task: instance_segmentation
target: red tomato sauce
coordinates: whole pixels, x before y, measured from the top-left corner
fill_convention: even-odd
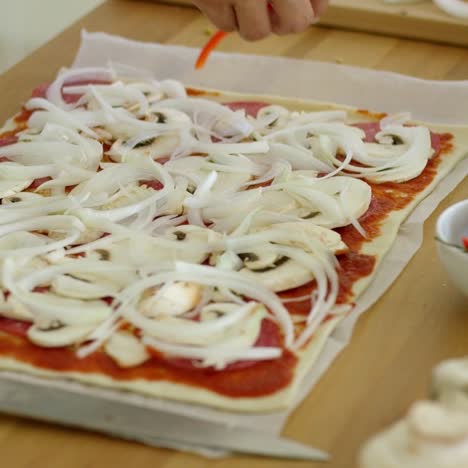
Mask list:
[[[0,147],[5,146],[7,146],[15,143],[19,140],[18,139],[14,133],[15,132],[4,132],[0,138]],[[8,160],[8,158],[7,158],[3,158],[1,159]]]
[[[338,256],[339,266],[338,273],[339,289],[336,304],[345,304],[352,296],[352,289],[356,281],[372,274],[376,261],[375,257],[351,251]],[[316,281],[307,284],[292,290],[286,291],[278,294],[283,299],[289,299],[300,298],[303,296],[309,296],[316,288]],[[308,315],[312,306],[311,298],[307,298],[296,302],[286,302],[285,306],[291,314],[304,315]]]
[[[31,325],[30,323],[12,319],[0,317],[0,331],[1,331],[7,334],[12,335],[19,337],[26,337],[27,332]],[[5,339],[0,339],[0,348],[1,346],[1,342]]]
[[[159,180],[153,179],[151,180],[140,181],[139,185],[141,186],[145,186],[152,189],[156,191],[158,191],[164,188],[164,186]]]
[[[375,137],[381,130],[380,123],[378,122],[362,122],[364,123],[359,123],[353,124],[354,127],[358,127],[364,131],[366,136],[365,135],[364,141],[368,143],[371,143],[375,141]]]
[[[47,176],[48,177],[39,178],[34,180],[31,185],[26,189],[28,190],[35,190],[41,186],[43,184],[51,180],[52,180],[52,178]]]
[[[210,368],[201,368],[191,365],[183,366],[179,360],[171,359],[153,353],[151,359],[140,366],[124,369],[120,367],[102,351],[98,351],[83,359],[78,359],[73,349],[69,348],[46,349],[30,343],[25,336],[29,326],[22,322],[0,318],[0,330],[6,333],[0,335],[0,355],[9,356],[37,367],[55,371],[75,371],[89,374],[94,373],[104,374],[121,381],[128,381],[136,379],[144,379],[150,381],[168,381],[196,387],[203,387],[228,397],[253,397],[271,394],[287,386],[293,376],[293,372],[297,359],[292,353],[285,351],[280,359],[250,363],[234,363],[226,370],[220,372]],[[266,321],[257,345],[268,346],[281,342],[278,328],[272,321]]]
[[[262,102],[241,101],[237,102],[231,102],[223,104],[228,107],[233,111],[240,110],[245,110],[246,114],[252,117],[256,117],[259,111],[263,108],[269,105],[269,104]]]
[[[22,129],[26,128],[26,123],[29,119],[34,111],[23,108],[19,114],[15,116],[14,120],[17,124],[22,125],[23,125]]]
[[[280,331],[277,325],[269,319],[263,319],[259,336],[255,344],[256,347],[282,347],[282,341]],[[160,354],[151,350],[149,351],[155,356],[162,358],[175,367],[185,369],[193,370],[197,367],[193,360],[184,358],[175,358],[169,359]],[[247,360],[243,361],[237,361],[226,366],[225,370],[235,370],[247,368],[257,364],[257,361]]]
[[[65,87],[76,86],[95,85],[110,84],[110,82],[105,80],[73,80],[66,83]],[[32,97],[46,98],[47,93],[50,83],[44,83],[34,89],[32,93]],[[81,98],[82,94],[70,94],[62,92],[62,97],[65,102],[70,104],[77,102]]]
[[[26,123],[29,119],[34,111],[23,107],[20,112],[20,113],[15,116],[14,120],[19,126],[16,132],[20,131],[26,128]],[[48,83],[44,83],[34,88],[31,94],[31,98],[46,98],[47,91],[50,84]],[[76,81],[72,81],[66,84],[66,86],[73,86],[84,85],[97,84],[109,84],[109,82],[100,80],[81,80]],[[71,104],[75,103],[81,98],[81,94],[66,94],[62,92],[62,98],[66,103]]]

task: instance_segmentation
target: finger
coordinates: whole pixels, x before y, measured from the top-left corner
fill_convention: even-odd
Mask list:
[[[245,39],[251,41],[262,39],[269,35],[271,32],[271,25],[268,10],[268,4],[267,0],[238,0],[235,4],[235,12],[237,19],[239,34]]]
[[[328,4],[328,0],[311,0],[312,5],[316,19],[323,15],[327,8]]]
[[[235,12],[232,4],[228,2],[221,2],[218,0],[194,0],[193,2],[216,27],[224,31],[229,32],[237,30],[237,25]]]
[[[272,29],[275,34],[283,35],[285,34],[296,33],[304,31],[310,24],[314,22],[314,11],[312,5],[311,0],[275,0],[271,1],[274,12],[272,15]]]

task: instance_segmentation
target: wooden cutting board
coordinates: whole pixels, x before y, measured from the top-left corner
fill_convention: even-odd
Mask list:
[[[463,46],[468,46],[468,20],[459,19],[446,14],[428,0],[424,0],[420,3],[405,5],[393,5],[385,4],[383,0],[331,0],[331,5],[321,22],[323,25],[347,29],[426,40]],[[155,0],[163,3],[192,5],[191,0]]]

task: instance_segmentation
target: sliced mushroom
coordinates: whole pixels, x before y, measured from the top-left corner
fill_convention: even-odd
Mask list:
[[[366,212],[369,208],[372,196],[372,191],[370,187],[366,182],[352,177],[342,176],[338,176],[327,179],[312,179],[308,180],[300,177],[296,177],[294,173],[288,181],[289,186],[286,190],[299,204],[303,208],[307,208],[308,212],[315,214],[310,220],[315,224],[330,228],[334,228],[344,226],[351,224],[352,219],[356,220]]]
[[[209,229],[197,226],[187,225],[183,225],[168,229],[163,236],[171,240],[177,240],[180,244],[180,248],[175,248],[171,255],[170,260],[178,260],[193,263],[201,264],[207,259],[210,253],[209,243],[220,239],[221,235]],[[170,253],[166,249],[166,254]]]
[[[126,240],[114,245],[109,249],[111,261],[117,264],[130,266],[136,269],[141,267],[166,261],[182,261],[190,263],[202,263],[209,256],[210,250],[207,245],[208,239],[211,235],[208,229],[192,226],[180,226],[175,228],[171,228],[161,236],[153,239],[147,238],[138,238]]]
[[[223,315],[228,314],[236,310],[239,306],[238,304],[226,302],[217,302],[219,303],[214,303],[207,305],[201,309],[200,314],[200,321],[205,321],[214,320],[218,318]]]
[[[274,269],[279,266],[285,262],[284,257],[279,256],[273,249],[268,249],[266,248],[261,250],[257,250],[253,252],[239,253],[238,256],[242,260],[244,264],[249,270],[257,272],[265,272]]]
[[[153,295],[142,300],[140,304],[140,312],[148,317],[171,316],[181,315],[191,310],[197,305],[200,300],[202,292],[202,287],[198,284],[186,282],[176,282],[174,283],[168,283],[163,286]]]
[[[145,185],[140,185],[133,183],[126,186],[121,190],[114,194],[111,200],[105,203],[95,207],[95,209],[103,211],[116,209],[119,208],[137,203],[153,195],[155,190]]]
[[[43,198],[42,196],[36,193],[32,192],[21,192],[8,196],[4,196],[1,201],[1,204],[4,205],[12,204],[16,203],[25,202],[33,200],[37,200]]]
[[[275,231],[283,231],[286,233],[294,232],[299,234],[297,241],[292,240],[285,244],[295,247],[299,247],[303,249],[308,250],[307,240],[318,241],[327,249],[336,254],[347,252],[349,250],[346,244],[343,242],[339,233],[333,230],[317,225],[311,221],[309,222],[289,222],[276,224],[273,228],[264,228],[258,230],[272,229]],[[301,242],[301,237],[305,240]]]
[[[50,291],[46,295],[38,292],[33,292],[28,294],[28,306],[35,316],[39,316],[48,325],[52,319],[56,319],[71,326],[77,325],[77,326],[102,323],[112,315],[113,309],[102,300],[82,300],[60,296]]]
[[[91,324],[75,325],[65,325],[56,321],[57,322],[52,322],[47,326],[40,326],[36,324],[29,328],[27,335],[30,341],[39,346],[51,348],[62,347],[71,345],[85,341],[87,337],[94,329],[95,325]]]
[[[74,245],[78,245],[85,244],[92,242],[99,239],[104,233],[102,231],[98,231],[90,229],[86,229],[85,231],[80,234],[80,235],[74,243]],[[47,234],[49,238],[55,240],[59,240],[64,238],[66,234],[62,232],[56,231],[51,231]]]
[[[213,192],[234,192],[240,190],[243,185],[251,180],[251,175],[247,173],[218,172],[218,176],[216,181],[212,189]],[[208,175],[205,170],[204,178]]]
[[[108,285],[110,289],[114,289],[119,290],[135,281],[139,278],[137,274],[136,270],[119,270],[117,267],[115,271],[110,271],[78,272],[73,273],[73,276],[79,280],[89,281],[90,283]]]
[[[73,243],[77,245],[82,244],[86,244],[92,242],[101,238],[104,233],[101,231],[99,231],[91,229],[86,229],[85,231],[81,233],[77,240]]]
[[[294,210],[300,206],[299,204],[293,197],[282,191],[267,191],[262,193],[261,202],[262,207],[264,210],[271,211],[277,213],[285,213],[290,212]]]
[[[180,144],[180,138],[178,132],[173,130],[174,127],[181,128],[190,128],[192,125],[190,118],[182,112],[172,109],[161,107],[156,103],[151,106],[145,118],[146,121],[164,125],[167,124],[168,128],[166,132],[162,131],[154,136],[149,137],[130,145],[128,139],[135,135],[135,132],[125,126],[114,124],[108,125],[107,129],[118,138],[117,139],[107,154],[116,162],[121,162],[123,158],[135,155],[140,155],[149,156],[155,159],[171,156]]]
[[[100,249],[100,248],[86,252],[86,258],[94,260],[110,262],[114,263],[117,265],[133,265],[133,254],[131,250],[131,244],[130,240],[126,239],[123,241],[109,245],[105,248]],[[100,277],[107,278],[109,274],[108,272],[92,272],[91,276],[87,273],[74,274],[75,277],[85,279],[98,278]]]
[[[234,347],[250,347],[254,345],[257,340],[260,333],[262,320],[267,316],[266,308],[261,304],[254,304],[254,305],[245,319],[228,328],[221,336],[211,336],[210,343],[222,342],[224,345]],[[213,303],[206,306],[201,310],[200,317],[201,322],[215,320],[224,315],[227,315],[239,309],[240,305],[232,303]]]
[[[215,232],[210,229],[192,225],[182,225],[175,227],[169,228],[164,235],[167,238],[181,242],[197,242],[204,243],[217,240],[222,236]]]
[[[290,119],[290,112],[282,106],[273,105],[263,107],[259,110],[256,119],[255,127],[257,132],[261,135],[266,135],[272,131],[276,131],[280,129],[285,127]]]
[[[94,258],[100,261],[110,261],[111,259],[111,251],[107,249],[101,248],[87,252],[87,258]]]
[[[113,295],[119,291],[119,287],[115,283],[109,282],[92,282],[74,277],[69,275],[59,275],[54,278],[51,284],[52,289],[57,295],[79,299],[98,299]]]
[[[107,153],[114,162],[122,162],[123,158],[128,157],[132,157],[136,155],[141,155],[151,157],[155,160],[166,157],[171,156],[180,143],[179,136],[175,133],[168,133],[155,137],[149,138],[138,143],[132,148],[128,146],[127,141],[122,139],[115,141],[111,148]]]
[[[119,290],[130,284],[138,278],[136,270],[129,269],[121,267],[129,265],[128,244],[123,242],[114,244],[108,248],[101,248],[85,251],[85,258],[89,260],[101,261],[106,262],[110,261],[116,264],[116,268],[112,270],[108,269],[102,270],[73,272],[72,276],[77,280],[87,281],[93,284],[100,285],[114,289]],[[49,254],[47,257],[50,262],[54,264],[60,264],[77,261],[75,258],[64,255],[51,256]]]
[[[140,340],[128,331],[118,331],[111,336],[111,338],[105,343],[104,348],[106,354],[110,356],[120,367],[125,368],[137,366],[143,363],[149,359],[150,355]]]
[[[181,127],[190,127],[192,124],[190,117],[185,113],[178,110],[169,108],[163,107],[157,103],[150,106],[148,114],[146,120],[157,123],[164,124]]]
[[[0,180],[0,198],[10,197],[25,189],[30,186],[33,181],[31,180]]]
[[[254,249],[250,252],[239,253],[239,257],[244,260],[245,267],[239,271],[246,277],[259,282],[274,292],[279,292],[298,287],[308,283],[313,280],[314,276],[311,272],[296,261],[277,254],[271,249],[266,248],[264,249]]]

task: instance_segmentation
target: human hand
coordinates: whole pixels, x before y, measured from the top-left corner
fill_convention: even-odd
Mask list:
[[[252,41],[262,39],[272,33],[280,35],[301,32],[317,20],[327,7],[329,0],[206,0],[193,0],[194,4],[204,13],[213,24],[223,31],[237,31],[244,39]]]

